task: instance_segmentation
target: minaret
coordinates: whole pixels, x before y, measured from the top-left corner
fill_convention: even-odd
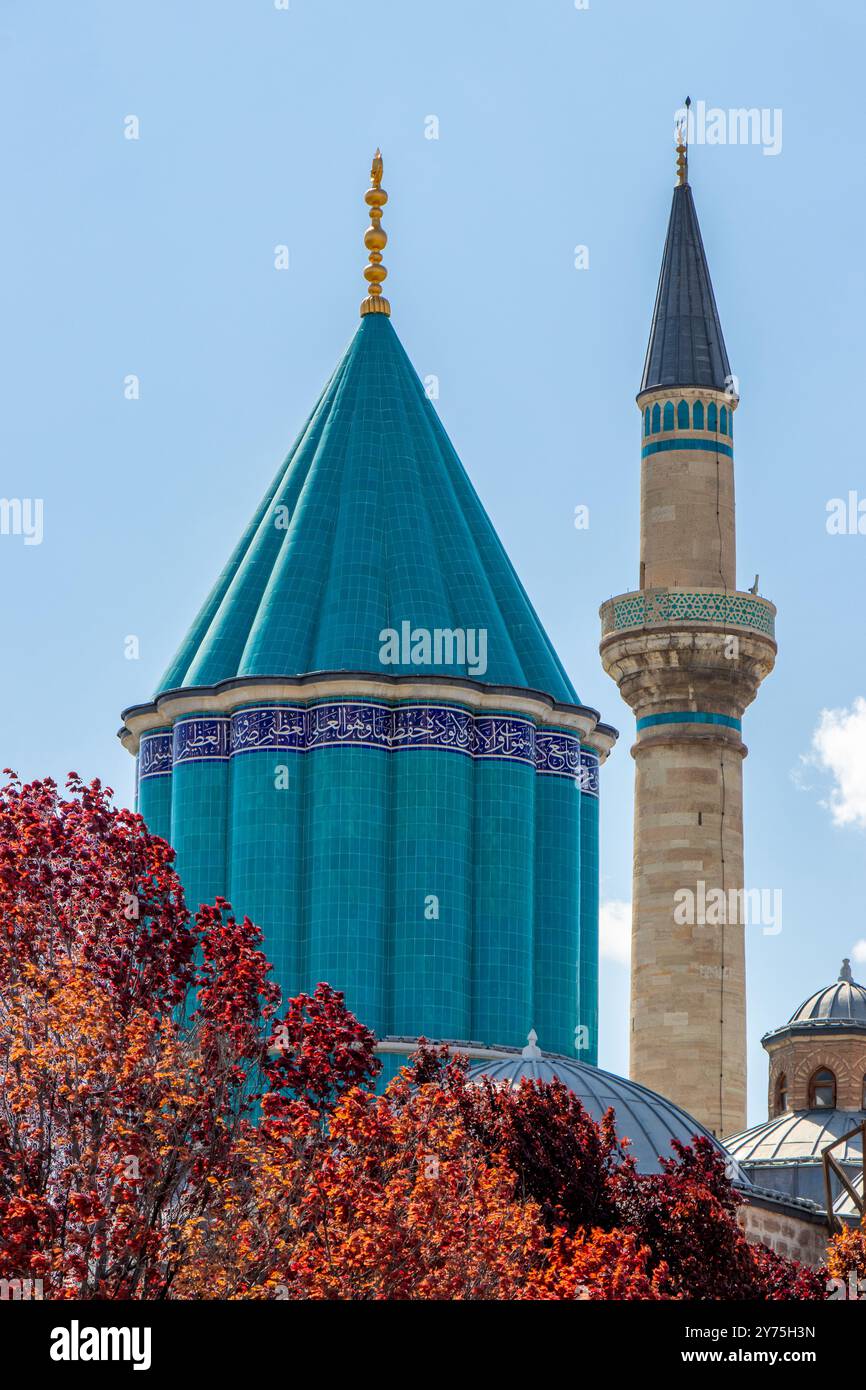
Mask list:
[[[632,1078],[673,1099],[720,1137],[745,1127],[746,1084],[742,781],[742,716],[775,661],[774,606],[751,589],[741,593],[736,586],[733,451],[733,416],[739,402],[727,356],[688,177],[685,127],[679,127],[677,148],[677,178],[638,404],[641,414],[641,523],[639,588],[602,604],[602,662],[636,716],[630,1070]]]

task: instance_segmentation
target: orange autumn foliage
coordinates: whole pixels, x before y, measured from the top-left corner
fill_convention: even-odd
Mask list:
[[[378,1096],[375,1039],[327,983],[280,1006],[258,928],[220,900],[189,917],[169,845],[149,833],[140,817],[113,807],[104,788],[72,779],[66,800],[50,780],[23,786],[12,777],[0,790],[0,1280],[41,1279],[45,1298],[154,1299],[535,1300],[822,1297],[820,1276],[747,1244],[735,1219],[739,1198],[725,1176],[724,1162],[705,1139],[678,1148],[656,1174],[639,1174],[610,1112],[597,1124],[561,1083],[505,1087],[474,1079],[444,1050],[427,1048]]]
[[[847,1283],[852,1275],[866,1286],[866,1227],[862,1224],[851,1228],[847,1227],[833,1236],[827,1253],[827,1271],[830,1277]]]

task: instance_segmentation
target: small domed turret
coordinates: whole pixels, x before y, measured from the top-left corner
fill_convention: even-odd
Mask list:
[[[862,1167],[862,1125],[866,1119],[866,987],[854,981],[849,958],[844,958],[837,980],[810,995],[795,1011],[785,1025],[765,1035],[762,1042],[769,1056],[769,1120],[726,1140],[726,1147],[742,1164],[755,1184],[822,1203],[824,1199],[823,1150],[832,1142],[849,1135],[847,1144],[834,1155],[851,1180]]]
[[[838,978],[834,983],[818,991],[806,999],[790,1018],[789,1025],[798,1024],[849,1022],[862,1024],[866,1028],[866,988],[854,981],[849,959],[844,957]]]

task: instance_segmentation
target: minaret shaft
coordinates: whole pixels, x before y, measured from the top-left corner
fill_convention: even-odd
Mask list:
[[[774,606],[756,593],[737,591],[733,442],[733,415],[737,402],[693,202],[683,167],[674,197],[641,390],[641,523],[639,588],[602,604],[602,662],[636,716],[630,1067],[631,1078],[671,1098],[719,1136],[742,1130],[746,1122],[745,929],[743,838],[742,716],[775,661]]]
[[[647,589],[672,586],[736,589],[735,512],[733,459],[721,449],[653,453],[646,456],[641,476],[641,557],[640,588]],[[655,404],[662,411],[671,394],[670,390],[642,396],[641,403],[651,418]],[[691,421],[695,404],[707,403],[708,392],[682,391],[677,402],[684,401]],[[651,444],[683,444],[683,430],[675,433],[663,432],[651,438]],[[719,395],[719,409],[729,410],[732,404]]]
[[[698,920],[678,921],[678,916],[707,919],[706,902],[714,889],[722,889],[726,900],[743,886],[742,763],[745,750],[736,740],[687,732],[684,736],[655,736],[635,745],[635,836],[634,843],[630,1076],[642,1084],[671,1098],[720,1136],[744,1128],[746,1098],[744,929],[740,923],[714,925]],[[694,893],[694,912],[677,914],[677,893],[685,887]]]

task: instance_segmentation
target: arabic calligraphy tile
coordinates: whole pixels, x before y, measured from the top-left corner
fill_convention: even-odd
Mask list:
[[[580,783],[582,792],[595,797],[599,797],[600,783],[600,778],[599,774],[600,762],[598,755],[591,751],[583,748],[580,751]]]
[[[172,768],[172,734],[163,732],[143,735],[140,742],[139,759],[139,781],[149,777],[170,775]]]
[[[561,732],[541,729],[536,732],[536,768],[539,773],[550,775],[565,775],[573,778],[579,776],[580,764],[580,747],[578,738]]]
[[[223,759],[249,752],[275,750],[306,752],[319,748],[343,746],[372,747],[392,751],[439,748],[479,759],[502,759],[534,766],[539,774],[574,778],[589,795],[599,795],[599,760],[597,754],[581,749],[578,736],[559,729],[538,729],[530,719],[498,714],[477,714],[454,706],[421,704],[392,707],[369,701],[340,701],[312,706],[266,706],[242,709],[229,716],[185,718],[176,723],[173,733],[148,734],[141,738],[141,777],[167,774],[173,765],[208,759]]]
[[[229,755],[229,743],[230,721],[227,716],[204,718],[195,717],[178,721],[173,729],[173,765],[209,759],[226,760]]]

